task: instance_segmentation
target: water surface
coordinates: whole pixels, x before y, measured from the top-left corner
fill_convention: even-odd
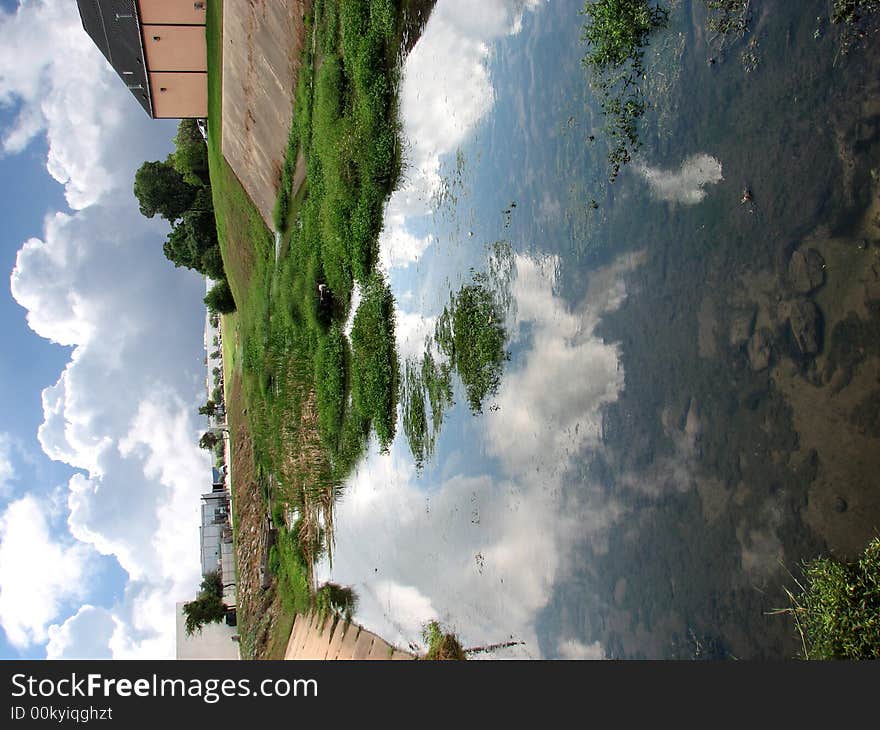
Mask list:
[[[707,33],[705,3],[669,0],[670,25],[651,38],[644,82],[652,107],[642,121],[640,155],[609,185],[603,119],[583,63],[581,3],[439,0],[404,68],[400,105],[407,153],[406,178],[387,205],[380,257],[396,301],[397,346],[405,381],[394,442],[384,454],[375,442],[350,479],[336,508],[334,563],[320,566],[318,574],[358,590],[358,620],[399,646],[419,642],[422,623],[436,617],[457,631],[466,647],[515,640],[524,643],[491,656],[547,658],[720,657],[792,657],[799,647],[789,621],[767,613],[787,603],[783,591],[799,561],[824,553],[854,555],[880,528],[880,303],[880,112],[878,43],[843,35],[827,21],[830,2],[754,2],[749,32],[739,41]],[[821,257],[823,282],[812,290],[791,260],[812,250]],[[804,352],[803,328],[790,323],[803,308],[814,314],[819,352]],[[453,344],[442,328],[459,312],[471,339]]]

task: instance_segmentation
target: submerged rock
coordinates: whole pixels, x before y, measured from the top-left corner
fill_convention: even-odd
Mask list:
[[[784,303],[782,307],[786,307],[792,335],[801,355],[815,355],[820,351],[821,325],[821,313],[813,301],[805,298],[800,298],[793,301]]]
[[[747,343],[752,334],[754,326],[756,313],[754,309],[750,310],[740,311],[734,313],[731,319],[730,328],[730,336],[729,341],[731,346],[738,349]]]
[[[793,253],[789,263],[788,272],[791,285],[797,292],[806,294],[822,286],[825,280],[825,261],[819,252],[814,249],[809,249],[805,251],[797,250]]]
[[[757,372],[765,369],[769,366],[771,353],[771,338],[769,334],[764,328],[755,332],[748,341],[747,351],[750,367]]]

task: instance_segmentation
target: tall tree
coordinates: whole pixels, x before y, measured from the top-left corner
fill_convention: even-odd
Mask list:
[[[221,280],[213,286],[203,300],[210,311],[227,314],[235,311],[236,305],[230,288],[226,280]]]
[[[195,119],[181,119],[175,141],[175,150],[169,157],[169,161],[188,183],[199,186],[204,185],[208,182],[208,160],[207,145],[199,130]]]
[[[190,208],[195,200],[198,188],[186,182],[181,174],[170,163],[158,161],[147,161],[135,172],[134,193],[139,203],[141,213],[147,217],[151,218],[158,214],[173,224]]]

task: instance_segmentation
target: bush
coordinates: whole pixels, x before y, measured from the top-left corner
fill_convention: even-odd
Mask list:
[[[783,611],[793,615],[797,629],[803,641],[804,659],[880,659],[880,538],[874,538],[855,562],[849,563],[830,557],[814,559],[804,565],[806,585],[797,597],[789,592],[792,607]]]
[[[423,629],[422,636],[429,648],[424,659],[445,661],[454,660],[466,660],[466,655],[458,639],[453,633],[444,631],[437,621],[431,621]]]
[[[226,279],[216,283],[204,298],[204,302],[210,311],[224,314],[233,313],[236,309],[235,301],[230,288]]]

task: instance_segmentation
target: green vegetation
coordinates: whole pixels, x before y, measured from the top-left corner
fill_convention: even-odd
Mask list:
[[[788,613],[793,617],[797,631],[802,641],[803,659],[880,659],[880,537],[875,537],[855,562],[847,562],[831,557],[817,558],[804,565],[805,585],[798,583],[801,592],[797,595],[787,591],[792,605],[775,613]]]
[[[704,0],[709,12],[709,17],[707,21],[707,26],[710,31],[723,35],[731,34],[742,37],[747,30],[750,17],[750,4],[741,0]]]
[[[622,166],[630,162],[640,143],[637,124],[646,111],[644,92],[640,81],[644,76],[643,60],[645,47],[651,34],[667,25],[669,11],[646,0],[597,0],[586,2],[583,12],[586,18],[582,38],[591,48],[582,61],[592,72],[592,83],[599,92],[601,100],[600,104],[606,119],[605,133],[609,136],[612,146],[608,156],[611,168],[610,183],[615,181]]]
[[[202,627],[209,623],[217,623],[223,620],[226,614],[227,608],[222,599],[223,595],[223,586],[220,571],[216,570],[205,575],[201,584],[198,596],[192,601],[183,604],[183,610],[185,617],[185,625],[186,635],[190,636],[197,632],[201,633]]]
[[[179,124],[177,134],[174,139],[175,150],[169,157],[169,161],[177,172],[181,174],[185,182],[194,186],[203,186],[209,184],[209,169],[207,145],[199,130],[196,119],[182,119]]]
[[[231,290],[227,281],[224,279],[215,284],[207,294],[203,300],[210,311],[222,314],[227,314],[235,311],[236,308],[234,299]]]
[[[208,172],[209,153],[206,143],[199,132],[195,120],[185,119],[180,122],[175,140],[175,149],[165,161],[147,161],[135,172],[134,193],[138,200],[141,213],[151,218],[158,214],[173,225],[163,247],[164,254],[175,266],[192,269],[218,282],[204,302],[213,311],[227,313],[235,310],[235,301],[226,282],[226,274],[218,236],[218,230]]]
[[[394,302],[390,290],[378,274],[374,274],[371,280],[364,290],[361,304],[355,316],[351,335],[352,345],[352,399],[354,407],[374,427],[382,448],[387,448],[394,436],[396,417],[397,359],[394,335]]]
[[[468,402],[472,412],[476,414],[481,412],[483,400],[496,392],[501,379],[506,334],[503,324],[503,314],[499,309],[493,293],[486,287],[487,277],[482,274],[475,274],[473,284],[462,287],[457,294],[451,297],[450,307],[444,309],[436,325],[435,341],[452,366],[458,373],[466,390]]]
[[[338,489],[365,450],[372,429],[384,448],[395,434],[398,379],[391,292],[374,267],[384,204],[400,170],[395,99],[402,19],[401,2],[317,0],[306,18],[306,40],[295,92],[294,114],[272,222],[282,236],[280,247],[221,154],[222,4],[208,5],[209,119],[208,157],[220,250],[236,311],[224,318],[224,353],[235,331],[234,363],[240,380],[256,480],[266,504],[285,507],[275,518],[278,536],[269,558],[284,611],[308,610],[315,592],[312,567],[318,556],[332,557],[334,503]],[[243,648],[260,643],[253,636],[265,627],[256,604],[244,613]],[[349,342],[344,332],[356,283],[362,295]],[[287,527],[282,514],[297,514],[297,524]],[[231,367],[234,358],[224,358],[224,368]]]
[[[430,621],[423,629],[422,636],[428,647],[424,659],[429,660],[447,661],[466,660],[466,654],[459,641],[454,634],[443,629],[437,621]]]
[[[153,217],[157,214],[173,224],[187,211],[194,202],[199,188],[187,182],[170,161],[147,161],[136,171],[133,192],[138,201],[141,214],[149,218]]]
[[[314,610],[323,620],[332,613],[340,616],[346,621],[351,621],[352,616],[356,609],[358,600],[357,595],[353,588],[330,582],[326,582],[315,591]]]
[[[512,257],[508,245],[499,243],[494,246],[487,273],[477,272],[472,275],[472,283],[463,286],[453,294],[436,323],[433,338],[427,341],[421,363],[407,359],[401,391],[403,429],[417,466],[421,467],[433,452],[445,413],[453,402],[451,372],[456,371],[464,387],[470,411],[476,415],[481,413],[485,399],[494,395],[500,383],[504,362],[508,357],[505,348],[507,334],[504,326],[512,267]],[[430,425],[428,418],[428,406],[430,410]]]
[[[211,431],[207,431],[201,436],[199,442],[199,447],[208,450],[214,449],[222,440],[217,434]]]
[[[880,11],[880,0],[834,0],[831,18],[833,23],[843,23],[854,24],[869,16],[873,13]]]

